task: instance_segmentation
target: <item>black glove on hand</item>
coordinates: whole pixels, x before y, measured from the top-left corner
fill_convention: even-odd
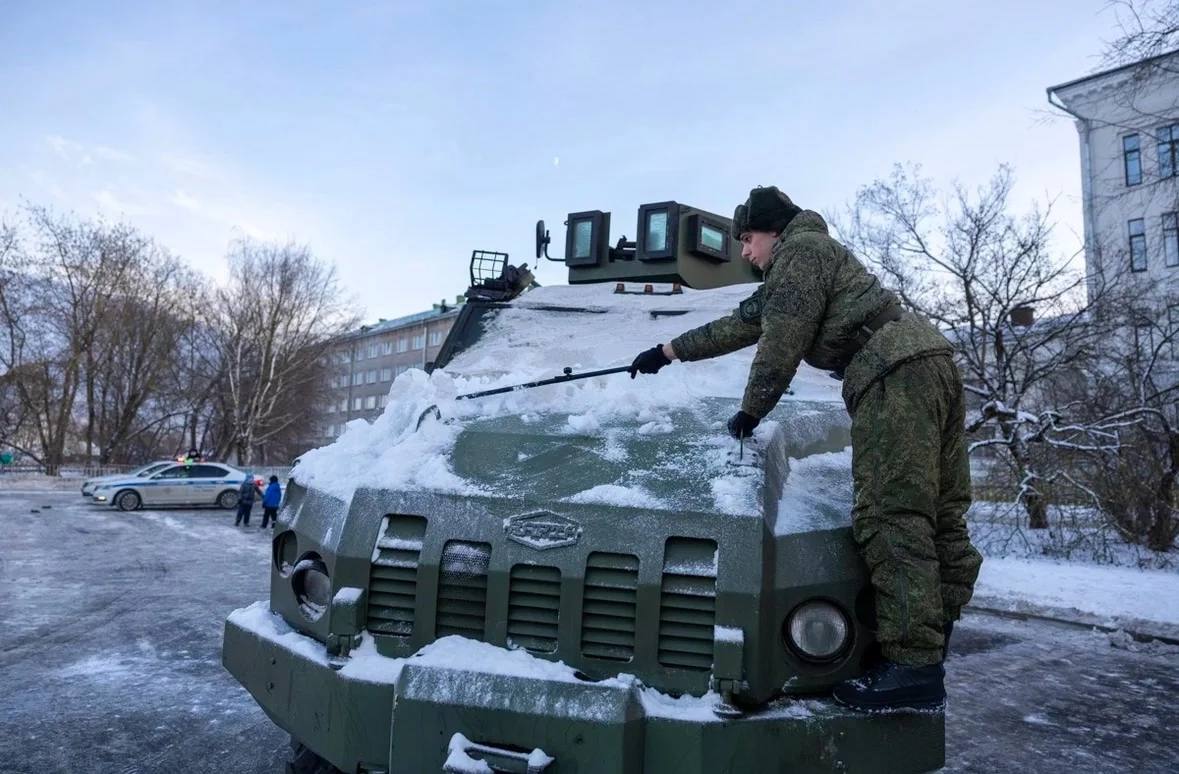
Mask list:
[[[728,431],[732,437],[739,439],[751,437],[754,429],[761,423],[759,419],[743,411],[738,411],[727,423]]]
[[[672,363],[663,352],[663,345],[659,344],[640,353],[634,360],[628,370],[631,378],[634,379],[637,373],[650,374],[655,374],[663,367]]]

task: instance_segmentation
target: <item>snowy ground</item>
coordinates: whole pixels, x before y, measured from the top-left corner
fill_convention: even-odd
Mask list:
[[[280,773],[288,741],[220,665],[221,624],[229,611],[267,597],[269,541],[255,525],[250,531],[232,528],[232,513],[214,510],[123,513],[88,507],[75,492],[0,493],[0,773],[107,772]],[[1179,726],[1179,648],[1039,620],[1019,621],[971,613],[956,630],[948,671],[947,771],[1179,771],[1172,730]],[[1082,597],[1095,612],[1150,618],[1153,600],[1179,597],[1165,579],[1146,573],[1006,560],[990,563],[979,590],[990,597],[1044,601],[1058,611]]]

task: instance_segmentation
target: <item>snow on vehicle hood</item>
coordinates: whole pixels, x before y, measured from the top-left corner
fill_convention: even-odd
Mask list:
[[[629,364],[640,351],[670,340],[685,331],[731,313],[757,286],[743,285],[669,296],[616,294],[612,284],[537,288],[489,315],[480,339],[431,376],[414,368],[393,381],[385,411],[372,423],[353,419],[334,443],[305,453],[291,474],[297,481],[348,501],[358,486],[406,490],[422,489],[459,494],[488,494],[484,485],[456,474],[449,455],[464,429],[483,420],[514,415],[526,422],[542,417],[563,416],[565,433],[602,437],[607,447],[621,425],[632,427],[635,434],[656,435],[673,431],[672,416],[699,410],[712,399],[727,399],[707,427],[723,440],[723,421],[742,396],[754,348],[705,361],[671,364],[656,375],[640,375],[633,380],[623,373],[457,402],[457,395],[559,376],[565,366],[577,373]],[[794,394],[784,400],[839,405],[832,410],[843,412],[838,383],[825,374],[803,365],[791,386]],[[712,485],[720,510],[748,510],[751,481],[739,478],[731,483],[722,478]],[[651,505],[650,496],[621,482],[585,493],[580,499]],[[418,428],[418,419],[429,406],[437,406],[442,422],[428,415]],[[767,421],[759,430],[759,437],[772,433],[775,424]]]

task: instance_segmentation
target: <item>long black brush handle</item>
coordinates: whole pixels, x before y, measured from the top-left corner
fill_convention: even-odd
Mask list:
[[[620,366],[613,368],[597,370],[578,374],[574,374],[571,368],[565,368],[565,372],[562,376],[511,386],[493,389],[457,396],[454,400],[462,400],[518,391],[546,385],[555,384],[629,371],[630,366]]]

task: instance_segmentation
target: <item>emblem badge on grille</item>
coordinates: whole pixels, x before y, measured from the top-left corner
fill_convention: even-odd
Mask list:
[[[545,511],[538,511],[510,517],[504,521],[505,533],[509,539],[537,550],[543,550],[575,544],[581,536],[582,528],[577,522],[567,517]]]

